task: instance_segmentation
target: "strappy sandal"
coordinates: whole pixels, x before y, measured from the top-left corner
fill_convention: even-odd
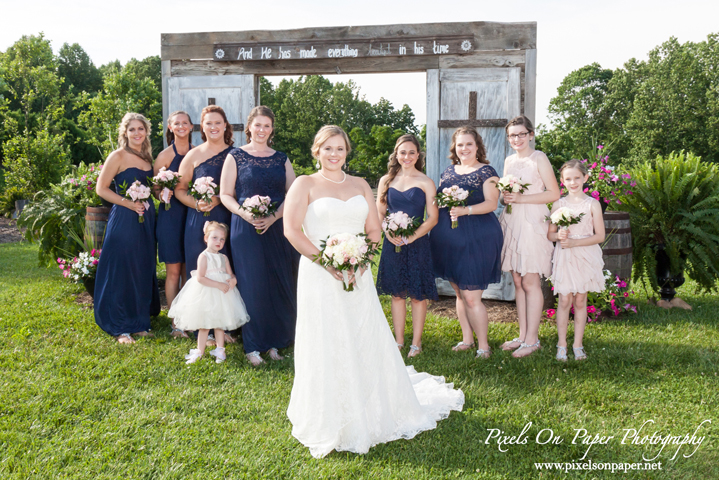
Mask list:
[[[186,362],[186,364],[191,364],[196,362],[200,359],[201,359],[203,355],[200,351],[199,349],[191,349],[188,355],[185,356]]]
[[[281,355],[280,355],[277,348],[271,348],[268,352],[268,354],[271,359],[277,361],[282,360],[285,358]]]
[[[226,358],[225,348],[221,347],[219,347],[210,352],[210,355],[215,357],[216,360],[215,360],[218,364],[223,362],[227,359]]]
[[[249,353],[248,354],[247,352],[246,357],[251,364],[256,367],[264,363],[264,361],[261,357],[259,352],[258,351],[254,351]]]
[[[177,338],[189,338],[185,331],[181,329],[174,327],[172,327],[171,334],[172,337],[176,339]]]
[[[458,343],[451,349],[456,352],[462,351],[466,351],[472,349],[474,349],[475,345],[474,341],[471,343],[467,343],[462,341]]]
[[[402,343],[396,343],[397,346],[400,351],[401,351],[402,348],[404,348],[404,344]]]
[[[485,349],[477,349],[475,358],[477,358],[488,359],[491,355],[491,349],[483,350]]]
[[[573,347],[573,351],[575,359],[579,361],[586,360],[588,357],[585,351],[583,346],[581,347]]]
[[[208,337],[206,343],[207,346],[216,346],[216,340],[214,334],[208,334]]]
[[[505,351],[515,350],[516,349],[520,347],[523,342],[518,338],[514,338],[510,341],[508,341],[502,344],[500,348]],[[519,345],[515,346],[509,346],[514,343],[516,343]]]
[[[564,347],[557,345],[557,349],[556,360],[565,362],[568,360],[567,353],[567,347]]]
[[[422,352],[422,348],[419,346],[414,345],[410,345],[410,350],[408,353],[407,358],[411,358],[416,356],[420,354]]]
[[[116,337],[118,343],[124,344],[128,344],[135,343],[135,340],[133,339],[129,333],[122,333]]]
[[[522,358],[532,354],[533,353],[538,350],[542,348],[539,340],[534,344],[522,343],[519,348],[512,353],[513,358]],[[517,354],[524,350],[526,351],[528,349],[535,349],[525,353],[518,355]]]

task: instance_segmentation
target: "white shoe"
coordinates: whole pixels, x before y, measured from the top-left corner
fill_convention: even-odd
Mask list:
[[[199,349],[191,349],[188,355],[185,356],[186,362],[186,364],[191,364],[197,362],[203,356]]]
[[[225,348],[219,347],[210,352],[210,355],[215,357],[215,360],[217,364],[224,362],[226,359]]]

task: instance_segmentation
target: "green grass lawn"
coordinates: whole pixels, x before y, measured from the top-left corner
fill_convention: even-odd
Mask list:
[[[719,296],[695,296],[688,286],[680,293],[694,308],[694,312],[665,311],[642,302],[640,314],[626,320],[589,324],[584,343],[590,360],[564,364],[554,361],[556,329],[543,323],[539,336],[545,348],[533,356],[517,361],[498,346],[518,332],[515,324],[490,324],[489,335],[494,354],[487,360],[474,360],[472,353],[454,353],[449,348],[461,338],[457,321],[430,315],[425,332],[423,353],[410,362],[419,370],[445,376],[466,393],[466,407],[410,441],[401,440],[375,447],[366,455],[334,453],[318,461],[293,437],[286,413],[293,377],[292,358],[254,370],[245,359],[240,346],[228,346],[228,361],[221,365],[205,360],[187,367],[182,359],[194,343],[170,339],[169,320],[164,313],[153,322],[156,338],[140,338],[135,345],[119,345],[95,326],[92,311],[73,302],[83,287],[66,282],[56,269],[37,268],[37,248],[24,244],[2,244],[0,254],[0,478],[164,479],[169,478],[387,478],[410,479],[459,478],[568,478],[719,479],[719,379],[717,375],[719,360]],[[637,428],[650,419],[642,434],[691,435],[704,419],[712,419],[696,434],[706,438],[690,459],[695,446],[684,446],[672,461],[677,447],[668,444],[656,460],[663,470],[611,473],[604,471],[538,471],[534,462],[573,462],[583,457],[588,445],[572,444],[576,429],[585,429],[590,435],[615,436],[605,445],[593,444],[584,461],[633,463],[656,456],[661,446],[620,444],[626,429]],[[485,444],[490,429],[500,429],[507,435],[519,435],[526,423],[532,422],[525,444],[503,445],[501,453],[495,440]],[[535,435],[544,428],[563,438],[562,444],[538,444]]]

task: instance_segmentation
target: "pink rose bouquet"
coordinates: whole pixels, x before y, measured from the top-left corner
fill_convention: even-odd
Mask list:
[[[413,235],[421,224],[421,219],[409,216],[409,215],[401,211],[387,214],[382,223],[382,228],[386,235],[390,235],[393,237],[401,237],[404,243],[406,244],[406,237]],[[401,246],[396,245],[395,249],[396,254],[401,252]]]
[[[216,193],[217,184],[214,183],[212,177],[207,176],[207,177],[198,177],[188,193],[198,201],[203,200],[209,204],[212,202],[212,198]],[[204,212],[204,216],[209,216],[210,212]]]
[[[465,206],[465,202],[470,193],[456,185],[442,189],[442,191],[436,194],[436,201],[439,208],[450,208],[458,206]],[[450,228],[455,229],[458,227],[458,220],[454,219]]]
[[[502,177],[496,184],[500,192],[515,193],[524,193],[530,184],[528,183],[521,183],[520,179],[511,174]],[[512,204],[506,206],[506,210],[507,214],[512,214]]]
[[[134,202],[141,201],[146,209],[150,209],[150,205],[148,201],[151,195],[151,191],[149,187],[143,184],[139,180],[135,180],[128,188],[126,181],[120,187],[124,196]],[[139,214],[139,223],[144,223],[144,214]]]
[[[166,169],[166,167],[162,167],[156,176],[152,177],[152,183],[162,188],[161,197],[162,200],[165,204],[165,210],[169,210],[171,206],[169,197],[170,191],[174,189],[178,184],[181,177],[178,173]]]
[[[278,202],[271,202],[271,198],[267,196],[254,195],[254,196],[246,198],[240,208],[241,208],[251,214],[254,219],[267,217],[275,213],[278,207]],[[256,229],[256,233],[261,233],[262,230]]]

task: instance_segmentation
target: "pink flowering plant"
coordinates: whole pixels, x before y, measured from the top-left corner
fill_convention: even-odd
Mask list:
[[[500,192],[514,193],[518,193],[523,194],[530,185],[530,183],[521,183],[520,179],[512,174],[508,174],[500,179],[496,184]],[[512,214],[512,204],[507,205],[505,210],[507,214]]]
[[[178,173],[166,169],[166,167],[162,167],[155,176],[151,178],[151,183],[160,187],[162,190],[160,194],[160,198],[165,205],[165,210],[169,210],[171,206],[169,194],[179,183],[181,177]]]
[[[267,217],[275,213],[278,208],[278,202],[272,202],[271,197],[267,196],[254,195],[245,199],[241,207],[244,210],[251,214],[254,219]],[[255,229],[258,234],[263,231],[260,229]]]
[[[608,208],[624,203],[622,198],[633,194],[632,188],[637,185],[630,174],[622,170],[622,166],[615,166],[609,165],[609,155],[605,153],[605,147],[602,145],[598,145],[596,154],[591,158],[582,160],[589,172],[589,178],[584,192],[590,195],[598,201],[606,203]]]
[[[466,200],[471,192],[468,191],[454,184],[453,186],[442,189],[442,191],[437,193],[435,199],[439,208],[446,208],[450,209],[459,206],[465,206]],[[455,230],[458,226],[458,220],[452,220],[451,228]]]
[[[189,192],[190,195],[199,201],[204,201],[208,204],[212,203],[212,198],[216,193],[217,184],[213,182],[213,178],[208,176],[206,177],[200,177],[195,180]],[[204,216],[210,216],[210,211],[204,212]]]
[[[60,184],[69,195],[73,196],[81,207],[96,206],[102,205],[102,200],[96,192],[97,180],[102,168],[102,164],[86,164],[82,161],[77,167],[73,167],[73,171],[64,178]]]
[[[371,241],[364,233],[355,235],[347,233],[341,233],[330,236],[320,244],[320,252],[312,258],[325,267],[330,266],[343,273],[343,286],[344,290],[349,292],[354,290],[354,283],[349,283],[347,274],[351,271],[357,271],[362,268],[369,268],[372,257],[378,253],[378,244]]]
[[[128,188],[127,182],[124,182],[119,186],[123,196],[129,199],[133,202],[142,202],[146,210],[149,209],[151,204],[147,201],[151,195],[151,191],[149,187],[143,184],[139,180],[135,180]],[[139,223],[144,223],[144,214],[138,214],[138,219]]]
[[[402,241],[406,244],[406,237],[413,235],[422,223],[421,219],[414,217],[410,217],[407,213],[400,211],[387,214],[382,223],[382,228],[386,235],[394,237],[401,237]],[[395,247],[395,253],[401,253],[401,246],[397,245]]]
[[[76,256],[71,259],[56,258],[59,268],[63,273],[63,276],[71,280],[76,283],[80,283],[87,279],[94,279],[99,261],[101,250],[92,249],[90,252],[85,251],[81,252]]]

